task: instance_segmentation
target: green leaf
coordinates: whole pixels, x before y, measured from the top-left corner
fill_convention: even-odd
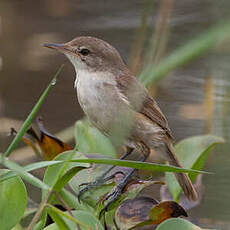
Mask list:
[[[20,224],[18,224],[15,226],[10,230],[23,230],[23,228]]]
[[[52,219],[56,224],[59,230],[60,229],[70,230],[69,226],[67,225],[61,216],[58,216],[60,215],[53,210],[51,208],[48,212],[48,213]]]
[[[114,157],[116,157],[116,152],[112,144],[109,139],[105,136],[97,129],[91,125],[85,120],[80,120],[76,122],[75,131],[75,135],[77,146],[76,145],[77,150],[83,153],[98,153],[109,156]]]
[[[100,222],[95,216],[88,212],[84,211],[74,211],[73,214],[75,218],[76,218],[88,226],[89,226],[89,228],[83,227],[81,225],[81,229],[84,230],[104,230],[104,229],[101,223]]]
[[[105,165],[101,165],[97,164],[85,170],[83,170],[71,179],[70,183],[69,183],[72,189],[77,193],[79,192],[79,185],[86,183],[94,182],[94,181],[99,179],[105,170],[106,171],[109,167]],[[101,182],[103,183],[99,186],[90,188],[90,189],[82,194],[81,199],[82,200],[89,205],[93,207],[97,204],[99,199],[108,192],[110,191],[115,184],[113,182],[111,183],[105,183]],[[109,174],[105,176],[109,176],[111,174]]]
[[[188,230],[201,230],[203,229],[199,227],[186,220],[179,218],[171,218],[161,223],[156,229],[157,230]]]
[[[87,168],[88,167],[77,166],[79,167],[74,167],[68,170],[57,182],[53,187],[53,191],[54,190],[58,192],[71,180],[73,176],[74,176],[79,172],[82,170]]]
[[[187,138],[181,141],[175,145],[175,151],[177,156],[183,167],[189,168],[197,170],[202,170],[206,161],[206,159],[212,148],[217,144],[222,143],[224,142],[223,138],[210,135],[205,135],[203,136],[198,136]],[[170,192],[175,200],[177,200],[182,190],[176,179],[174,175],[170,173],[166,173],[166,181]],[[193,183],[198,175],[189,173],[189,176],[191,179]]]
[[[95,216],[90,213],[85,211],[80,211],[76,210],[72,212],[74,216],[74,220],[75,218],[78,222],[79,221],[85,225],[86,226],[83,226],[79,225],[81,230],[102,230],[104,229],[100,222]],[[75,223],[69,219],[66,218],[66,216],[62,219],[64,219],[66,223],[69,227],[71,229],[76,229],[76,223]],[[46,227],[44,230],[59,230],[58,226],[54,223]]]
[[[79,159],[75,160],[71,160],[71,162],[83,162],[103,164],[109,164],[121,166],[141,169],[155,171],[159,171],[163,172],[168,171],[174,172],[172,171],[183,172],[183,171],[187,172],[191,172],[191,170],[183,169],[171,166],[158,164],[141,162],[131,161],[122,160],[106,159]],[[70,182],[70,185],[74,191],[78,191],[79,189],[79,185],[82,183],[95,181],[99,174],[100,176],[102,171],[104,171],[103,167],[98,170],[93,171],[91,168],[87,170],[83,170],[76,175]],[[105,194],[110,191],[113,186],[112,182],[111,184],[107,184],[100,187],[93,188],[84,194],[83,195],[82,197],[85,202],[90,205],[95,205],[97,202],[99,197],[103,196]],[[199,171],[194,171],[197,172]]]
[[[70,160],[70,162],[86,163],[90,163],[103,164],[120,166],[125,167],[134,168],[138,169],[154,171],[163,172],[175,172],[196,173],[209,174],[209,172],[202,171],[198,170],[188,169],[172,166],[167,165],[163,164],[158,164],[154,163],[142,162],[127,160],[120,160],[103,158],[99,158],[97,159],[82,159]]]
[[[63,67],[63,64],[57,71],[54,76],[52,80],[42,94],[39,99],[35,106],[34,106],[32,110],[23,124],[21,128],[17,133],[15,137],[6,151],[4,155],[7,157],[8,156],[9,156],[21,139],[24,134],[30,126],[38,111],[45,99],[48,94],[49,91],[56,81],[57,76],[58,76],[61,71]]]
[[[58,226],[54,223],[50,225],[49,225],[45,228],[43,229],[46,230],[59,230]]]
[[[61,189],[65,184],[65,182],[68,182],[74,174],[75,173],[79,172],[84,167],[89,167],[89,164],[85,163],[76,163],[70,162],[71,159],[75,159],[84,158],[86,157],[82,154],[78,152],[76,153],[72,151],[68,151],[58,155],[54,160],[55,164],[51,165],[46,169],[44,177],[44,182],[54,189],[57,189],[57,193],[58,191],[61,195],[65,195],[63,199],[67,202],[70,207],[74,207],[78,209],[88,209],[88,207],[84,204],[80,204],[77,200],[75,196],[74,201],[74,202],[71,201],[72,197],[67,191],[62,191]],[[49,201],[52,202],[55,197],[53,193]],[[43,192],[42,196],[44,197],[45,193]]]
[[[0,163],[9,169],[13,171],[14,171],[15,174],[19,175],[23,179],[29,183],[35,186],[44,190],[49,190],[49,187],[39,179],[34,176],[31,174],[25,171],[24,168],[12,161],[7,158],[0,155]]]
[[[110,165],[115,165],[119,166],[135,168],[140,169],[153,171],[166,172],[166,171],[171,172],[186,172],[203,173],[207,173],[207,172],[188,169],[182,169],[177,167],[160,164],[131,161],[122,160],[110,159],[99,158],[97,159],[85,159],[85,156],[81,155],[82,159],[78,159],[80,155],[76,155],[77,160],[68,160],[64,158],[67,158],[68,154],[72,154],[72,151],[67,152],[69,153],[65,152],[59,155],[64,157],[58,157],[54,159],[56,160],[50,161],[43,161],[30,164],[24,167],[20,167],[20,168],[24,173],[27,172],[34,171],[32,170],[38,169],[49,166],[54,166],[55,164],[57,168],[53,169],[55,170],[60,167],[58,165],[60,164],[72,162],[85,163],[93,163]],[[14,172],[14,168],[8,167],[13,170],[12,171],[7,172],[1,175],[0,176],[0,182],[11,178],[17,175],[17,174],[18,173]],[[13,164],[17,164],[13,162],[12,162],[7,158],[5,158],[5,162],[10,162]],[[51,177],[50,182],[53,187],[54,183]],[[2,161],[2,157],[0,154],[0,161]],[[76,166],[76,164],[73,164],[72,167]],[[54,172],[52,176],[56,176]],[[47,188],[48,187],[44,187],[44,189]]]
[[[140,74],[140,80],[146,85],[150,84],[151,82],[155,82],[162,79],[164,77],[171,71],[186,64],[186,63],[200,57],[206,53],[211,49],[222,42],[230,38],[230,25],[229,21],[226,23],[220,23],[202,34],[186,44],[182,47],[173,52],[164,59],[161,63],[156,66],[151,64]]]
[[[91,205],[89,206],[94,207],[98,204],[98,200],[111,190],[115,185],[115,183],[111,182],[113,183],[108,183],[102,184],[99,186],[90,188],[89,190],[83,193],[81,197],[81,201],[84,201],[84,204]],[[79,176],[76,178],[73,178],[74,182],[72,182],[71,180],[70,185],[72,189],[75,188],[77,188],[73,190],[75,191],[79,191],[79,187],[76,187],[76,184],[77,178],[80,178],[80,176],[83,174],[81,172],[81,174],[76,176]],[[86,174],[82,177],[86,178]]]
[[[88,164],[80,163],[73,163],[74,161],[72,160],[76,159],[85,158],[85,156],[78,152],[68,151],[60,154],[56,157],[55,157],[53,165],[50,165],[46,170],[44,177],[44,182],[51,187],[55,187],[54,186],[57,182],[68,170],[77,166],[84,167],[89,167],[89,165]],[[61,164],[59,163],[62,162]]]
[[[64,158],[67,158],[68,154],[72,154],[72,151],[67,152],[69,153],[66,152],[59,155],[64,157],[58,157],[54,159],[56,160],[50,161],[44,161],[33,163],[24,167],[20,167],[23,173],[29,172],[34,170],[48,166],[54,166],[58,167],[53,169],[54,173],[51,173],[54,177],[58,175],[55,175],[55,170],[59,168],[59,164],[67,163],[71,162],[86,163],[92,163],[112,165],[135,168],[140,169],[154,171],[158,171],[163,172],[167,171],[172,172],[186,172],[203,173],[207,173],[207,172],[188,169],[183,169],[172,166],[164,165],[163,164],[147,163],[132,161],[119,160],[99,158],[100,159],[85,159],[82,154],[81,157],[82,159],[78,159],[80,155],[76,155],[77,160],[68,160]],[[13,168],[9,165],[9,169],[13,170],[0,175],[0,182],[11,178],[17,175],[17,174],[14,170],[14,165]],[[10,162],[13,164],[17,164],[13,162],[12,162],[7,158],[5,158],[4,162]],[[52,186],[54,185],[53,177],[49,179],[49,180]],[[37,187],[41,187],[45,186],[44,189],[48,189],[48,186],[47,188],[44,184],[42,185]],[[0,154],[0,161],[2,161],[2,157]],[[76,164],[73,164],[72,167],[76,166]],[[31,174],[28,175],[32,176]]]
[[[76,170],[70,171],[69,175],[67,172],[72,168],[81,167],[86,167],[90,166],[88,164],[80,163],[74,163],[70,162],[70,160],[78,158],[77,159],[84,157],[81,153],[76,153],[73,151],[68,151],[60,154],[54,159],[57,163],[57,160],[64,160],[62,164],[57,164],[51,165],[46,169],[44,177],[44,182],[50,186],[50,187],[55,188],[56,185],[58,188],[59,189],[64,185],[61,180],[64,178],[66,179],[64,180],[72,179],[68,177],[71,176],[73,176],[73,172],[77,173],[77,172],[81,170],[83,168],[77,168],[80,170]],[[46,192],[47,191],[43,191],[42,197],[44,197]],[[52,195],[52,198],[50,198],[50,202],[52,202],[52,200],[54,197],[53,193]],[[64,175],[67,173],[67,174],[65,177]]]
[[[79,203],[77,197],[76,199],[76,195],[73,194],[64,188],[59,192],[59,193],[62,198],[66,203],[68,206],[73,208],[74,209],[81,210],[89,212],[94,213],[94,209],[91,206],[87,205],[84,203],[83,202]]]
[[[33,228],[33,230],[43,230],[46,222],[46,218],[47,216],[46,215],[44,216],[45,218],[42,218],[40,221],[39,220]]]
[[[47,161],[40,161],[42,162],[37,162],[29,164],[24,167],[23,168],[24,171],[28,172],[38,169],[49,166],[49,165],[60,164],[63,162]],[[11,178],[17,176],[17,174],[13,171],[9,171],[7,172],[6,172],[1,175],[0,176],[0,182],[2,182],[3,181]]]
[[[1,230],[8,230],[14,227],[20,220],[23,216],[26,207],[27,201],[27,194],[25,186],[20,177],[15,177],[0,183],[0,211],[1,209],[0,216]],[[6,171],[8,170],[6,170],[0,169],[0,175]]]

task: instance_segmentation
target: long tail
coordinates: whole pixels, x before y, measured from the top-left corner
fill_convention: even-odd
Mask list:
[[[187,198],[191,200],[197,200],[198,196],[196,191],[192,184],[192,183],[187,174],[183,173],[175,173],[176,178],[182,189]],[[167,151],[168,155],[167,157],[170,164],[171,165],[179,167],[182,167],[174,152],[173,147],[171,142],[168,142],[167,145]]]

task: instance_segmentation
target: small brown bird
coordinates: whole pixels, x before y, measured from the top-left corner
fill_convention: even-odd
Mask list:
[[[144,156],[143,160],[146,159],[151,149],[159,150],[164,158],[173,166],[182,167],[174,152],[172,142],[172,134],[167,121],[154,99],[151,97],[146,89],[140,82],[129,70],[116,49],[106,42],[97,38],[86,36],[76,38],[69,42],[63,44],[45,43],[44,47],[52,48],[66,55],[75,68],[76,74],[75,88],[77,89],[77,94],[79,102],[83,110],[92,124],[102,132],[111,138],[114,144],[122,143],[112,137],[118,133],[123,136],[124,144],[129,147],[138,151]],[[175,173],[176,177],[185,194],[189,199],[196,200],[197,194],[187,174],[183,173]],[[121,191],[115,191],[118,195]],[[124,183],[128,180],[124,178]]]

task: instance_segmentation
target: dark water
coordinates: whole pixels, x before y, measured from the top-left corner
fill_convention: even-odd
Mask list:
[[[61,42],[68,41],[79,35],[89,35],[98,37],[108,41],[117,48],[125,60],[128,59],[135,32],[139,24],[145,1],[141,0],[126,1],[122,0],[111,1],[101,0],[96,1],[84,0],[45,0],[41,1],[17,0],[1,0],[0,5],[0,40],[0,118],[6,118],[20,120],[24,120],[31,109],[59,66],[65,62],[65,66],[55,86],[50,93],[40,111],[50,131],[54,133],[73,124],[78,119],[83,116],[76,99],[76,95],[73,89],[74,71],[66,58],[42,47],[41,44],[45,42]],[[230,82],[229,74],[230,70],[229,61],[230,48],[229,43],[219,51],[213,51],[188,65],[168,75],[168,78],[159,83],[157,98],[162,109],[167,116],[171,127],[177,140],[190,136],[204,133],[207,125],[206,114],[201,110],[205,95],[204,87],[207,82],[208,77],[212,79],[214,110],[212,122],[208,126],[212,134],[223,136],[228,140],[230,128],[228,114],[230,101],[229,96]],[[181,46],[187,41],[193,38],[218,21],[228,17],[230,4],[228,0],[215,1],[211,0],[185,0],[183,1],[175,1],[170,22],[170,36],[167,48],[167,52]],[[205,196],[200,206],[193,211],[193,215],[213,222],[213,226],[223,226],[222,229],[230,229],[227,223],[230,217],[229,204],[230,197],[229,193],[230,185],[229,179],[230,169],[229,142],[222,146],[217,148],[210,156],[205,169],[216,173],[215,175],[205,176],[204,180],[206,188]],[[6,129],[2,129],[0,133],[0,146],[2,152],[7,146],[10,139],[5,137]],[[155,1],[153,14],[148,21],[150,30],[156,18],[159,1]],[[4,127],[8,125],[1,122]]]

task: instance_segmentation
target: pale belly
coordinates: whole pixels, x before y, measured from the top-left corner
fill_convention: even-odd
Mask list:
[[[130,112],[125,101],[122,98],[115,86],[115,82],[108,82],[107,76],[103,76],[93,75],[88,76],[84,75],[83,77],[79,78],[76,83],[77,93],[79,102],[83,110],[93,125],[97,127],[101,131],[106,134],[110,135],[112,131],[117,128],[122,128],[126,122],[124,122],[124,117],[128,117],[127,113]]]

